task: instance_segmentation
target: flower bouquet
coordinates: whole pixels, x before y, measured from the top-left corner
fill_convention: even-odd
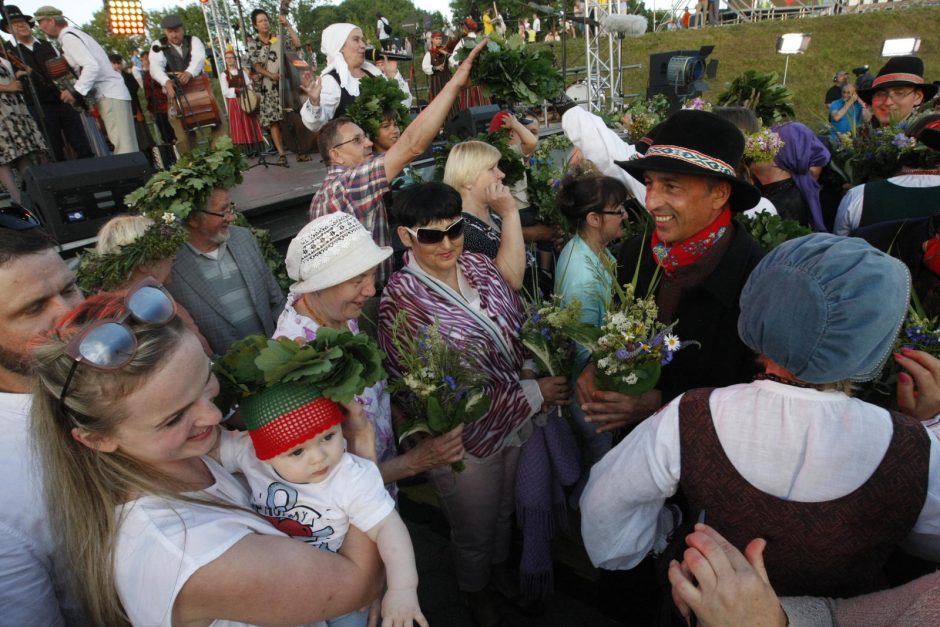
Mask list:
[[[697,342],[682,342],[673,331],[677,321],[667,325],[658,320],[658,308],[653,294],[657,276],[651,283],[647,297],[640,298],[635,295],[639,265],[632,281],[622,286],[614,279],[611,301],[607,304],[604,323],[601,327],[599,337],[591,348],[595,364],[595,385],[599,390],[614,391],[628,395],[640,395],[654,388],[659,379],[662,366],[669,364],[677,351]],[[599,271],[615,273],[616,268],[608,264]]]
[[[528,317],[521,328],[521,340],[535,362],[539,373],[548,376],[564,376],[569,378],[576,375],[576,343],[590,345],[597,340],[599,333],[597,328],[581,322],[581,301],[574,299],[565,305],[560,295],[555,294],[548,300],[543,300],[540,296],[527,303]]]
[[[462,347],[454,345],[442,335],[438,321],[420,329],[416,336],[410,333],[407,326],[407,312],[399,311],[392,324],[391,341],[397,352],[402,376],[390,381],[389,392],[400,394],[405,400],[408,418],[399,428],[399,442],[414,433],[445,434],[463,423],[471,423],[482,417],[489,409],[490,401],[482,389],[488,378]],[[461,461],[451,465],[455,472],[463,471],[464,465]]]

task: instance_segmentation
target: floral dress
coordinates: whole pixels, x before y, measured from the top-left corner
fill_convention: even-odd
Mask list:
[[[25,155],[35,152],[43,152],[46,148],[45,142],[26,106],[21,92],[0,92],[0,164],[6,165]],[[8,85],[16,80],[12,67],[6,59],[0,59],[0,84]]]
[[[260,81],[254,85],[260,97],[259,115],[261,127],[268,128],[283,118],[279,92],[279,81],[274,81],[266,76],[262,76]],[[280,40],[276,37],[272,37],[267,44],[263,43],[258,36],[248,40],[248,55],[251,65],[261,64],[270,73],[280,73],[281,69],[280,58]],[[291,45],[289,38],[284,38],[283,43],[289,50]]]

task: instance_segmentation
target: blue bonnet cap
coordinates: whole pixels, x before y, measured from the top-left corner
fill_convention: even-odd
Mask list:
[[[765,355],[803,381],[815,384],[831,383],[844,380],[867,381],[878,375],[885,363],[908,310],[911,285],[909,272],[903,263],[872,247],[862,239],[823,234],[813,234],[783,243],[765,256],[751,274],[741,293],[738,332],[743,342],[755,351]]]

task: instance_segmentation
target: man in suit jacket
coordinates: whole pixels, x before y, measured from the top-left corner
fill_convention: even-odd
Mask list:
[[[206,208],[193,210],[185,222],[189,242],[180,247],[173,265],[173,279],[168,288],[176,300],[187,309],[216,354],[225,354],[233,343],[249,335],[262,334],[269,336],[274,332],[276,321],[284,305],[285,297],[264,260],[259,245],[249,230],[231,225],[235,217],[235,208],[226,189],[216,188],[210,195]]]

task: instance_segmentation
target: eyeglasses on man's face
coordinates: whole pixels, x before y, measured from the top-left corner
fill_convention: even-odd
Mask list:
[[[234,217],[236,210],[236,203],[231,201],[225,211],[220,212],[216,212],[207,210],[197,210],[198,212],[214,216],[225,219],[225,218]]]
[[[347,144],[351,143],[355,143],[361,146],[365,142],[366,138],[365,133],[359,133],[352,138],[334,145],[331,149],[336,149]]]
[[[911,88],[899,88],[893,87],[877,91],[873,94],[873,99],[884,100],[890,99],[895,102],[900,102],[914,94],[918,90]]]

